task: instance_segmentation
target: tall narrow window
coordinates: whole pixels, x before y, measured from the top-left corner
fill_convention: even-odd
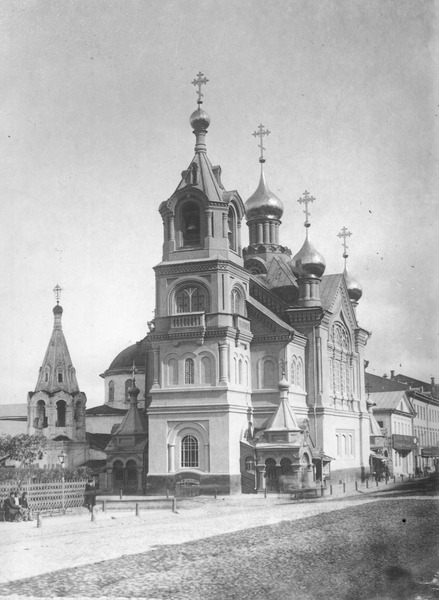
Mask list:
[[[189,358],[185,360],[185,384],[193,384],[194,382],[194,362],[192,358]]]
[[[182,438],[181,445],[181,467],[191,468],[195,468],[199,467],[199,448],[198,441],[196,437],[192,435],[187,435]]]
[[[228,231],[229,247],[236,252],[237,251],[236,228],[236,217],[234,209],[230,206],[228,214]]]
[[[194,202],[187,202],[182,209],[182,223],[183,245],[186,246],[194,246],[200,244],[200,213],[199,206]]]
[[[263,366],[263,389],[274,389],[276,385],[275,378],[275,366],[273,360],[265,360]]]
[[[114,381],[111,380],[109,383],[109,396],[108,394],[109,403],[113,403],[114,401]]]
[[[39,400],[36,407],[36,416],[34,420],[34,428],[39,429],[41,429],[47,427],[48,425],[46,414],[46,410],[45,403],[43,400]]]
[[[178,363],[176,359],[170,359],[168,363],[168,385],[178,385]]]
[[[63,381],[63,376],[62,372],[58,372],[58,383],[62,383]]]
[[[291,368],[291,382],[293,386],[296,386],[297,384],[297,361],[295,355],[292,359]]]
[[[297,363],[297,370],[296,385],[301,388],[303,388],[303,366],[302,362],[300,358],[298,358]]]
[[[231,293],[231,312],[234,314],[243,314],[243,304],[240,291],[236,288],[234,288]]]
[[[239,359],[238,366],[238,384],[241,385],[243,384],[243,363],[242,359]]]
[[[211,367],[211,362],[209,358],[204,356],[201,360],[201,383],[204,384],[211,384],[212,382]]]
[[[62,400],[61,400],[56,403],[57,416],[56,425],[58,427],[65,427],[66,425],[66,402]]]

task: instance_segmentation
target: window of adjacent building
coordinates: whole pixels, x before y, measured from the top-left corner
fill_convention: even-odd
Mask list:
[[[109,383],[109,394],[108,399],[109,397],[109,402],[112,403],[114,402],[114,397],[115,389],[114,382],[112,379]]]
[[[56,421],[56,426],[59,427],[65,427],[66,425],[66,402],[62,400],[61,400],[56,403],[57,418]]]
[[[181,467],[191,468],[195,468],[199,467],[199,446],[198,441],[196,437],[192,435],[187,435],[182,438],[181,445]]]
[[[129,400],[129,394],[128,392],[131,387],[133,382],[132,379],[127,379],[125,382],[125,401],[128,402]]]
[[[185,379],[185,384],[193,384],[194,382],[194,360],[191,358],[187,358],[185,361],[185,369],[184,373]]]
[[[175,296],[175,308],[177,313],[206,312],[207,308],[207,293],[202,287],[191,286],[179,290]]]
[[[195,246],[199,245],[201,240],[200,233],[200,210],[198,204],[195,202],[188,202],[183,205],[181,214],[182,220],[182,226],[183,246]]]

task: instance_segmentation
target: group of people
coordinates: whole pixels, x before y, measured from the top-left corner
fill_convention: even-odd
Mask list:
[[[25,521],[29,521],[33,520],[31,509],[30,509],[27,497],[27,492],[23,492],[21,496],[19,497],[17,492],[11,491],[9,497],[4,502],[3,506],[5,513],[5,520],[14,522]]]

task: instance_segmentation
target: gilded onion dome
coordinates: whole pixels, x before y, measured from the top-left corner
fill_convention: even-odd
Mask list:
[[[309,240],[307,236],[303,245],[299,252],[292,258],[292,268],[294,275],[298,278],[311,277],[320,278],[324,273],[326,266],[325,259],[314,247]]]
[[[190,123],[194,131],[200,131],[205,130],[209,127],[210,123],[210,117],[207,112],[199,107],[190,115]]]
[[[344,276],[348,292],[349,297],[351,301],[358,302],[362,296],[363,291],[360,283],[348,272],[346,267],[344,271]]]
[[[248,222],[259,219],[264,220],[274,220],[278,221],[281,219],[284,209],[282,201],[273,193],[269,189],[266,182],[263,168],[261,168],[261,174],[259,184],[256,190],[245,203],[246,218]]]

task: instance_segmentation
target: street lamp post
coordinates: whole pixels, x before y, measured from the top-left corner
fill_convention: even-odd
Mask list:
[[[58,456],[59,463],[61,464],[62,473],[61,477],[62,487],[62,510],[65,515],[65,481],[64,472],[65,460],[66,456],[64,452],[61,452]]]

